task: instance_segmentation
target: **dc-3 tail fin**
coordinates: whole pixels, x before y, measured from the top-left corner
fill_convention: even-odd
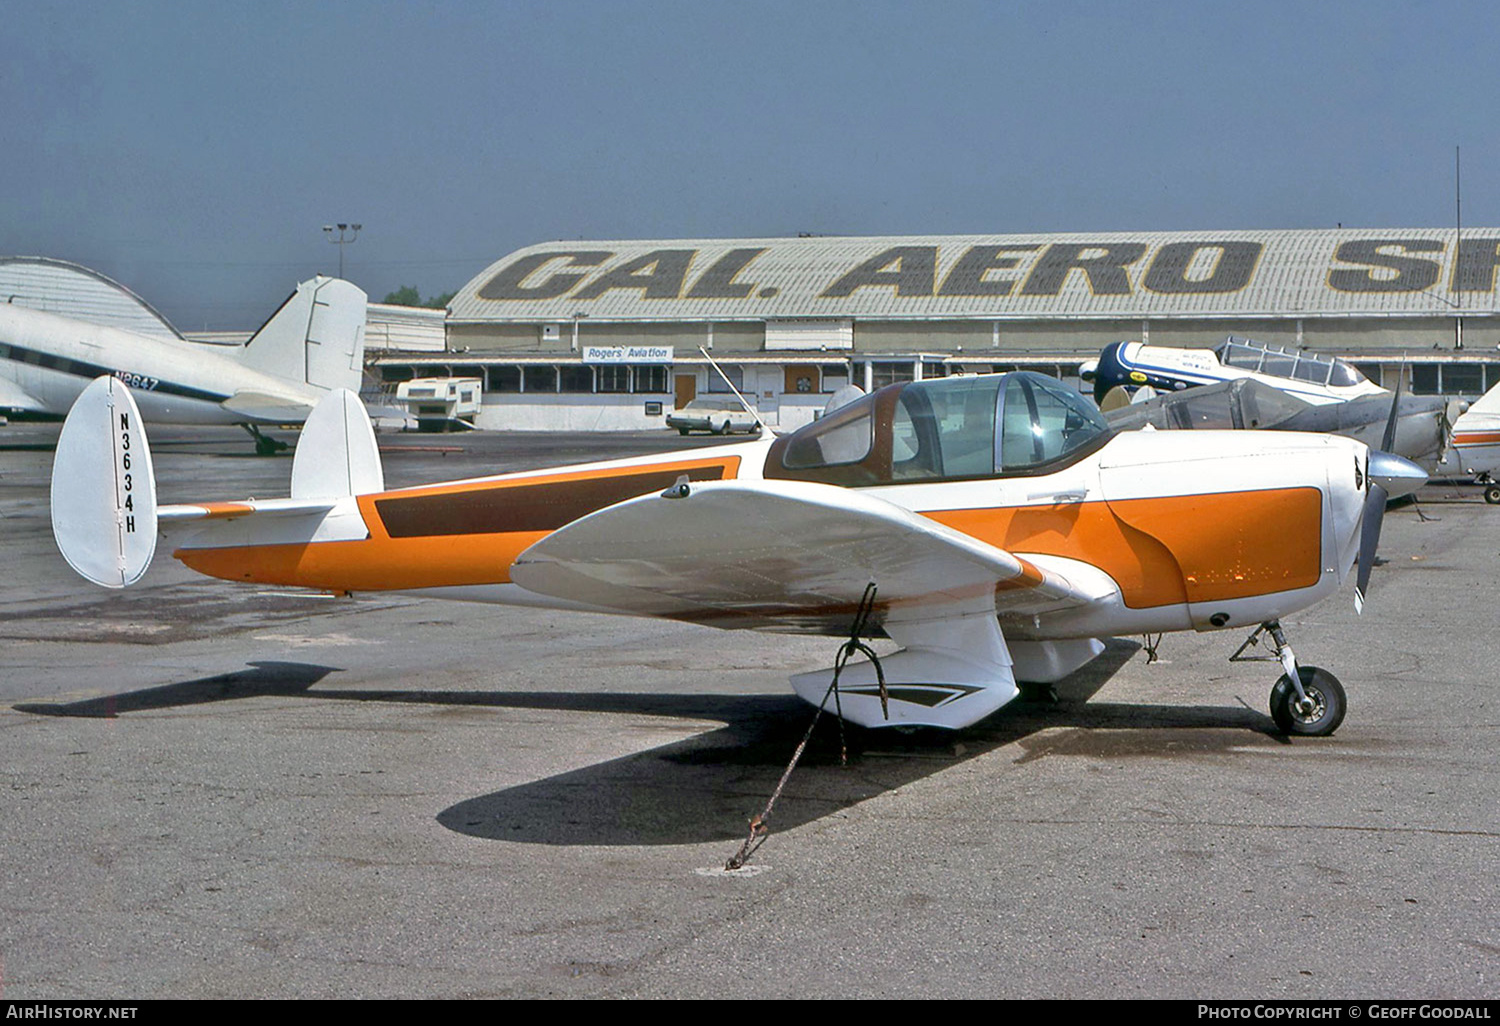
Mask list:
[[[87,386],[70,410],[59,437],[53,469],[50,498],[54,538],[68,564],[83,577],[104,587],[123,588],[138,581],[153,560],[157,537],[157,508],[153,463],[138,408],[126,385],[113,377],[100,377]]]
[[[250,368],[281,378],[326,389],[344,388],[359,391],[363,369],[367,295],[355,285],[340,279],[319,276],[302,283],[238,352],[239,361]]]

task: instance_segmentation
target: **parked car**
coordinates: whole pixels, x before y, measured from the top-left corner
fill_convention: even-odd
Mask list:
[[[667,425],[677,429],[681,435],[687,435],[691,431],[704,431],[722,435],[734,432],[757,433],[761,430],[759,422],[737,399],[732,397],[702,397],[692,400],[683,408],[668,415],[666,419]]]

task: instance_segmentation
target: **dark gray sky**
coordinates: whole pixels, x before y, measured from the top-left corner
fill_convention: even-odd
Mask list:
[[[456,289],[487,264],[522,245],[558,238],[728,237],[812,232],[857,234],[1452,225],[1455,145],[1463,147],[1463,223],[1500,227],[1495,105],[1500,99],[1500,4],[1473,2],[1103,2],[839,2],[560,0],[549,2],[60,2],[0,0],[1,252],[74,259],[125,282],[184,329],[255,327],[303,277],[338,266],[321,225],[356,220],[366,227],[346,253],[346,275],[377,299],[403,283],[429,295]]]

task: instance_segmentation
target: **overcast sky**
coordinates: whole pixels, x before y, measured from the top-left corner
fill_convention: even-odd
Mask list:
[[[378,299],[404,283],[430,295],[453,290],[507,252],[542,240],[838,234],[1445,226],[1454,224],[1454,149],[1462,146],[1464,224],[1500,227],[1500,150],[1494,108],[1500,100],[1500,4],[1475,2],[1104,2],[831,2],[559,0],[548,2],[0,2],[0,182],[0,252],[77,260],[129,285],[185,330],[255,327],[304,276],[337,270],[338,254],[320,228],[338,220],[365,225],[345,254],[345,275]]]

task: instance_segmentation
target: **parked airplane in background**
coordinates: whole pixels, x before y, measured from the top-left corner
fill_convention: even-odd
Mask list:
[[[1158,429],[1250,429],[1323,432],[1351,437],[1375,449],[1392,452],[1413,461],[1429,474],[1434,473],[1442,462],[1448,442],[1447,402],[1442,397],[1382,394],[1361,396],[1344,402],[1315,404],[1289,392],[1248,377],[1113,404],[1109,395],[1102,405],[1107,422],[1118,430],[1135,430],[1149,424]],[[1394,406],[1395,430],[1387,437]]]
[[[1452,430],[1452,445],[1457,457],[1460,471],[1474,475],[1483,486],[1486,501],[1492,504],[1500,504],[1500,484],[1496,480],[1496,474],[1500,472],[1500,385],[1495,385],[1455,420]]]
[[[302,423],[320,399],[334,388],[358,390],[362,379],[366,294],[348,281],[319,276],[302,283],[244,346],[224,347],[175,341],[64,317],[11,304],[0,304],[0,410],[64,415],[92,379],[105,374],[128,384],[137,396],[141,414],[147,422],[183,424],[243,424],[251,431],[263,453],[280,445],[260,435],[257,425]]]
[[[69,565],[96,584],[120,588],[141,579],[154,555],[159,524],[174,536],[174,557],[209,577],[345,593],[375,591],[665,618],[729,628],[893,639],[903,650],[881,659],[798,675],[791,682],[801,697],[861,725],[967,727],[1013,700],[1018,681],[1055,682],[1099,655],[1107,635],[1251,626],[1268,632],[1285,673],[1271,690],[1271,713],[1283,732],[1331,734],[1344,717],[1345,692],[1330,672],[1297,663],[1278,620],[1334,593],[1358,560],[1356,605],[1363,603],[1389,485],[1420,469],[1345,437],[1281,432],[1113,432],[1087,398],[1052,378],[1014,372],[898,383],[849,402],[792,434],[731,445],[386,491],[373,431],[356,395],[332,392],[306,421],[286,498],[157,506],[150,451],[129,389],[117,379],[100,378],[77,400],[58,441],[51,495],[54,535]]]
[[[1291,352],[1232,337],[1215,350],[1150,346],[1140,342],[1116,342],[1104,347],[1098,360],[1086,362],[1079,371],[1083,380],[1092,382],[1096,401],[1102,403],[1111,389],[1120,386],[1132,391],[1144,385],[1162,392],[1244,378],[1258,380],[1314,404],[1341,402],[1363,396],[1390,394],[1369,380],[1356,368],[1342,359],[1310,352]]]

